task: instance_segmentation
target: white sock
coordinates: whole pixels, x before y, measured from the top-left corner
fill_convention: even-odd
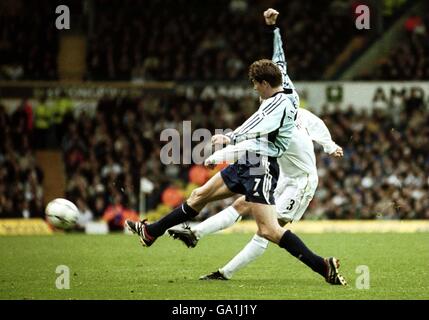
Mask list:
[[[233,225],[241,217],[237,211],[231,205],[225,209],[193,227],[191,229],[199,240],[201,238],[204,236],[229,227]]]
[[[250,263],[255,260],[264,253],[267,248],[269,241],[264,238],[259,236],[255,234],[251,241],[229,262],[225,266],[219,270],[226,278],[230,279],[234,273],[241,269]]]

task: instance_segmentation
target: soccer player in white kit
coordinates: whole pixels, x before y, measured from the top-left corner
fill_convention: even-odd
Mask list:
[[[276,209],[279,222],[282,226],[291,221],[298,221],[302,216],[314,195],[318,181],[316,164],[314,151],[313,140],[321,144],[326,152],[335,156],[342,156],[342,149],[333,142],[329,131],[321,119],[305,109],[299,109],[296,121],[298,131],[291,140],[289,147],[285,154],[277,160],[281,171],[275,194]],[[169,230],[170,235],[181,240],[190,247],[194,247],[200,238],[205,235],[228,227],[240,219],[240,215],[245,215],[249,213],[249,206],[242,196],[234,204],[195,227],[182,231],[173,229]],[[270,234],[265,234],[259,226],[259,233],[254,236],[247,246],[226,265],[217,271],[209,275],[201,277],[201,279],[230,279],[234,273],[248,264],[264,253],[267,247]],[[283,79],[283,86],[293,90],[292,101],[294,105],[299,105],[299,99],[292,82],[286,74],[286,65],[279,28],[273,28],[274,36],[274,46],[273,61],[282,69]],[[207,159],[206,163],[232,162],[246,151],[246,141],[234,146],[229,146],[217,152]],[[270,8],[264,14],[267,24],[274,21],[274,26],[278,12]],[[325,278],[328,283],[346,285],[345,279],[336,272],[334,279],[329,279],[329,275]],[[331,257],[329,262],[333,261],[339,266],[337,259]]]

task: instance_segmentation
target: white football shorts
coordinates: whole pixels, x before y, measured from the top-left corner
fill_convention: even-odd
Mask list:
[[[312,199],[317,188],[318,182],[318,177],[316,173],[311,175],[302,175],[297,177],[291,178],[283,176],[280,176],[274,195],[275,199],[277,215],[278,219],[284,221],[284,222],[299,221],[303,215]]]

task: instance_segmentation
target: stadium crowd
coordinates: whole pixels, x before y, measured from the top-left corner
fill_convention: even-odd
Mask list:
[[[317,157],[319,180],[319,186],[306,218],[355,219],[429,219],[429,199],[427,195],[429,191],[429,155],[427,151],[427,146],[429,142],[429,130],[427,126],[429,119],[428,111],[421,100],[412,98],[404,100],[405,109],[396,114],[396,109],[377,109],[371,114],[366,112],[358,113],[351,107],[345,111],[335,111],[324,113],[323,118],[330,129],[335,140],[344,147],[345,158],[340,161],[333,160],[325,154],[318,152]]]
[[[12,115],[7,113],[4,106],[0,105],[0,211],[0,218],[23,217],[27,218],[32,217],[42,217],[44,214],[43,191],[42,183],[43,181],[43,173],[36,163],[32,137],[33,126],[32,107],[25,99]]]
[[[33,1],[9,1],[5,0],[0,3],[0,79],[11,80],[53,80],[58,78],[57,71],[58,39],[58,33],[54,23],[56,18],[55,11],[52,1],[47,0]]]
[[[366,71],[361,75],[356,78],[360,80],[394,80],[398,81],[411,80],[429,80],[429,14],[421,15],[410,16],[406,21],[404,25],[405,32],[404,39],[385,57],[381,59],[374,70]]]
[[[180,0],[172,2],[170,10],[162,10],[164,4],[156,1],[137,2],[126,0],[109,6],[103,5],[103,1],[95,1],[97,15],[94,33],[91,37],[88,59],[89,72],[88,79],[132,80],[179,80],[192,81],[215,80],[234,80],[242,78],[246,71],[247,66],[257,59],[270,56],[271,38],[266,36],[260,14],[267,4],[254,1],[226,0],[206,2],[195,0]],[[336,8],[332,1],[307,2],[303,1],[271,1],[269,5],[281,7],[282,15],[280,22],[286,38],[286,49],[293,79],[319,79],[324,70],[335,58],[351,37],[354,31],[350,8]]]
[[[263,2],[240,0],[224,0],[203,2],[196,0],[183,0],[169,1],[169,10],[164,10],[165,3],[155,0],[135,1],[131,0],[111,1],[107,6],[104,0],[93,0],[87,10],[91,11],[87,22],[74,28],[82,28],[81,32],[87,35],[86,71],[85,80],[99,80],[103,81],[122,80],[144,81],[157,80],[193,81],[242,79],[248,65],[255,60],[270,56],[271,38],[266,35],[260,14],[267,5],[279,8],[282,13],[279,23],[286,41],[286,48],[291,77],[295,80],[319,80],[326,70],[358,32],[354,25],[353,9],[357,3],[327,0],[312,2],[295,0],[285,2],[274,0]],[[59,31],[55,28],[55,3],[51,0],[41,0],[34,3],[6,0],[0,6],[0,79],[13,80],[58,80]],[[406,39],[392,52],[381,60],[378,67],[358,76],[359,79],[414,80],[429,79],[428,52],[428,16],[416,16],[408,19],[405,25]],[[65,0],[63,4],[68,5],[75,14],[85,19],[83,5],[79,0]],[[359,33],[360,36],[371,37],[371,35]]]
[[[238,0],[201,1],[195,0],[182,0],[168,1],[169,10],[164,10],[165,2],[155,0],[136,1],[130,0],[106,2],[102,0],[94,0],[88,8],[91,12],[87,25],[81,32],[87,35],[87,67],[86,80],[179,80],[191,81],[206,80],[231,80],[242,79],[248,65],[256,59],[271,56],[269,51],[271,38],[266,35],[260,13],[268,5],[277,6],[282,9],[281,27],[286,37],[287,49],[292,78],[309,80],[317,79],[341,51],[355,32],[351,8],[337,5],[338,1],[325,0],[316,2],[296,1],[282,2],[278,0],[265,2]],[[58,78],[59,31],[54,27],[56,3],[51,0],[42,0],[32,3],[20,1],[5,0],[0,6],[0,79],[17,80],[50,80]],[[74,15],[84,12],[78,0],[66,0],[62,3],[69,5]]]

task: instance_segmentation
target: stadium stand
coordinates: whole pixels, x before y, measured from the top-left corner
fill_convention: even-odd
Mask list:
[[[9,1],[5,0],[0,5],[0,79],[9,80],[57,80],[58,33],[53,22],[51,21],[55,21],[55,12],[52,8],[52,1],[47,0],[43,0],[35,2]]]
[[[361,75],[356,79],[363,80],[394,80],[398,81],[411,80],[429,80],[429,15],[417,15],[415,16],[410,16],[406,21],[404,25],[405,36],[403,42],[399,43],[392,52],[381,60],[375,70],[369,73]]]
[[[429,131],[426,124],[429,120],[429,114],[421,105],[417,110],[409,112],[402,111],[398,113],[392,110],[376,110],[373,114],[363,113],[358,113],[351,107],[346,111],[336,111],[325,114],[324,118],[333,135],[339,144],[345,147],[345,161],[337,162],[332,160],[325,154],[317,153],[319,173],[319,187],[306,218],[361,219],[429,219],[429,202],[426,196],[429,190],[429,180],[427,176],[429,169],[429,160],[427,150],[427,144],[429,140]],[[404,102],[406,107],[410,108],[413,103],[410,98]]]
[[[158,1],[126,1],[110,2],[107,6],[105,1],[99,0],[94,2],[94,27],[84,33],[88,35],[87,66],[86,80],[180,80],[193,81],[242,79],[248,65],[256,59],[270,56],[270,45],[266,43],[263,26],[260,22],[261,5],[257,3],[248,4],[226,0],[203,3],[197,0],[187,1],[170,1],[171,10],[160,10],[164,4]],[[7,10],[2,10],[0,22],[0,58],[1,63],[0,78],[10,80],[52,80],[58,78],[57,58],[59,49],[59,34],[51,21],[55,21],[55,13],[52,9],[52,1],[45,0],[26,5],[25,15],[20,14],[21,1],[8,1]],[[304,79],[318,79],[325,69],[346,44],[354,31],[350,9],[338,15],[338,10],[324,10],[330,7],[327,0],[311,4],[300,1],[291,1],[280,5],[286,14],[282,19],[282,27],[287,36],[287,41],[295,45],[287,47],[292,77],[297,80]],[[207,10],[214,14],[207,15]]]
[[[44,215],[43,191],[42,185],[43,179],[43,172],[36,164],[32,138],[33,130],[32,107],[25,99],[13,114],[8,114],[5,110],[4,106],[0,105],[0,210],[0,218],[21,217],[40,217]]]
[[[103,1],[99,0],[94,2],[97,14],[94,33],[90,37],[90,49],[88,55],[88,79],[131,80],[172,80],[193,81],[216,80],[233,80],[242,79],[246,69],[254,60],[271,56],[271,45],[267,41],[260,15],[262,8],[257,2],[242,2],[242,6],[236,5],[239,1],[222,0],[202,3],[198,0],[184,1],[173,1],[171,10],[166,11],[161,8],[164,4],[156,1],[122,1],[114,5],[105,6]],[[280,22],[288,43],[294,43],[286,46],[291,75],[294,80],[304,79],[308,80],[319,79],[324,70],[344,47],[355,31],[350,8],[340,10],[326,1],[309,2],[297,1],[280,2],[275,0],[272,5],[277,6],[285,13]]]
[[[78,0],[67,0],[62,3],[70,6],[74,17],[82,17],[90,22],[74,24],[74,29],[78,29],[87,40],[85,79],[109,81],[128,80],[141,81],[158,80],[193,81],[220,80],[241,80],[245,75],[247,66],[256,59],[269,57],[271,45],[265,34],[260,14],[266,4],[255,1],[223,0],[203,3],[197,0],[187,0],[169,1],[170,10],[162,10],[164,3],[155,0],[135,1],[112,1],[94,0],[91,4],[91,10],[87,13]],[[286,48],[291,78],[295,80],[318,80],[346,47],[356,34],[360,34],[354,25],[355,15],[353,11],[356,3],[326,0],[314,2],[273,0],[269,4],[282,10],[280,25],[286,39]],[[0,8],[0,79],[13,80],[54,80],[59,78],[58,61],[60,34],[51,21],[55,21],[54,1],[46,0],[25,4],[21,1],[6,0]],[[417,64],[417,79],[422,79],[427,72],[425,64],[427,46],[421,36],[410,36],[410,43],[399,48],[388,61],[383,63],[375,77],[386,79],[400,78],[402,71],[395,72],[398,60],[412,50],[418,53],[423,61]],[[394,7],[390,15],[384,17],[386,24],[398,9]],[[398,67],[408,71],[403,61]],[[406,71],[410,78],[416,73]],[[397,1],[402,5],[408,1]]]

